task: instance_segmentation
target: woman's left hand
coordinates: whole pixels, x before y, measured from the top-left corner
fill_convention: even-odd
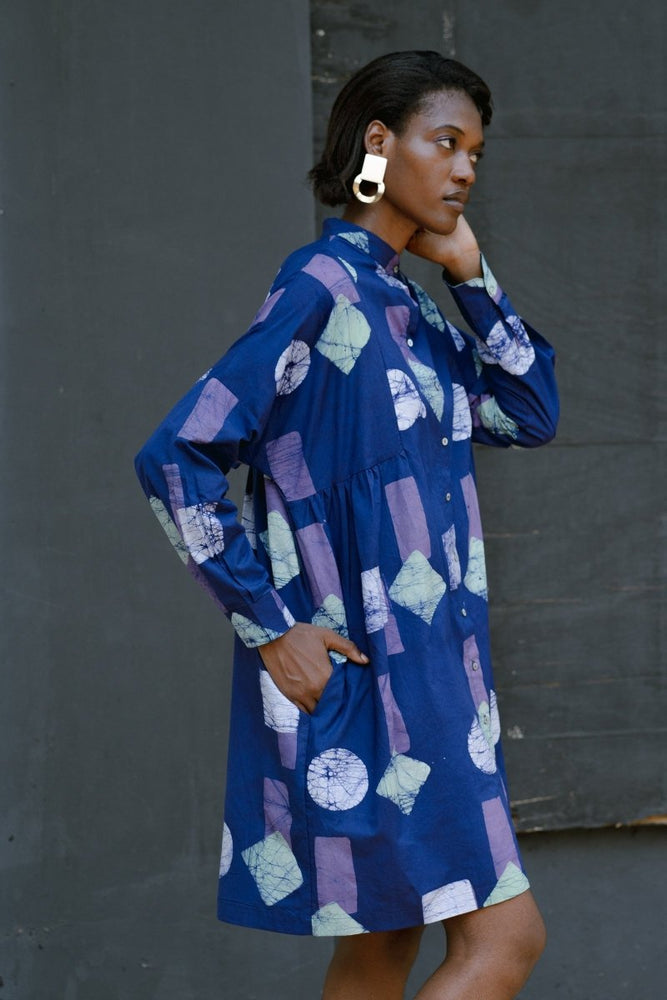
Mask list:
[[[463,216],[460,216],[452,233],[445,236],[435,234],[426,230],[418,230],[407,244],[407,251],[439,264],[446,270],[451,283],[460,283],[482,275],[479,246],[471,228]]]

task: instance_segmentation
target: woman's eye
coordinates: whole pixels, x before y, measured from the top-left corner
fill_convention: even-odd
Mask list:
[[[444,137],[436,141],[441,145],[448,149],[454,149],[456,141],[454,137]]]

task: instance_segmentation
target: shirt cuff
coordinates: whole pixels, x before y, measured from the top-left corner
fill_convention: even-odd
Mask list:
[[[231,611],[229,615],[231,623],[242,642],[249,648],[254,648],[268,643],[286,633],[296,622],[293,616],[276,591],[271,589],[250,606],[245,605],[242,609]]]
[[[482,277],[474,277],[464,282],[454,284],[449,281],[447,276],[447,272],[443,270],[443,278],[450,289],[457,290],[468,288],[484,288],[494,301],[498,301],[500,290],[497,282],[483,254],[480,251],[480,261],[482,272]]]

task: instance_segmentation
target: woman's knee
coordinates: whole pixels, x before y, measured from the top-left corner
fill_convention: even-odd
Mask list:
[[[518,948],[522,950],[527,963],[531,963],[531,969],[546,948],[546,929],[543,918],[531,893],[528,892],[510,901],[516,903],[515,910],[510,925],[514,940]]]
[[[446,922],[448,955],[456,956],[463,960],[492,967],[502,978],[523,985],[543,952],[546,944],[546,929],[541,915],[530,891],[520,896]]]
[[[534,956],[534,963],[538,960],[544,951],[547,943],[547,933],[545,923],[539,910],[535,906],[535,913],[530,922],[530,929],[527,935],[528,939],[528,944]]]

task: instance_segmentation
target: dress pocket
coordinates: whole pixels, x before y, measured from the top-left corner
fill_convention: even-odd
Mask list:
[[[332,666],[332,672],[326,683],[324,688],[321,693],[319,700],[312,713],[302,713],[306,718],[311,719],[325,714],[330,711],[330,707],[329,703],[332,702],[335,709],[336,701],[341,695],[341,674],[344,673],[347,661],[339,662],[329,653]]]

